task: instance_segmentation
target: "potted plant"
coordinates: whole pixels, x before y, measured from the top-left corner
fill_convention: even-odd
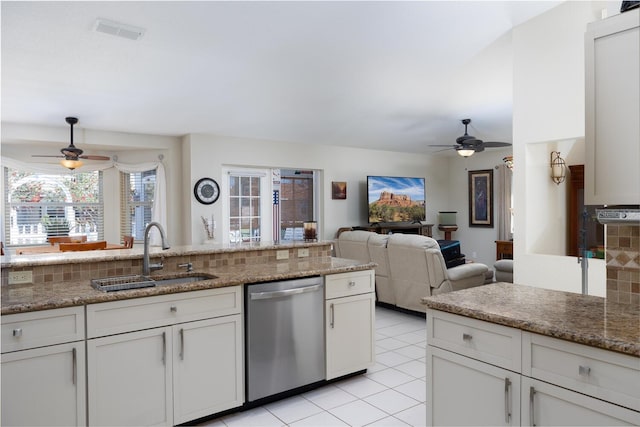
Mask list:
[[[68,220],[64,218],[51,217],[45,216],[41,221],[46,231],[48,237],[53,236],[68,236],[70,231],[70,224]]]

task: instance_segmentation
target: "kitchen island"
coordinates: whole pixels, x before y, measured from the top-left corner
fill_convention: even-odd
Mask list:
[[[165,251],[152,247],[149,257],[154,264],[163,264],[163,268],[150,276],[156,280],[198,276],[197,281],[152,287],[105,292],[91,287],[91,279],[141,274],[143,251],[138,249],[39,255],[2,256],[2,425],[174,425],[240,408],[245,404],[245,292],[252,284],[320,276],[326,290],[321,301],[321,315],[325,318],[323,347],[326,355],[326,380],[363,371],[374,364],[374,264],[331,257],[331,242],[298,242],[286,244],[258,244],[224,247],[207,245],[175,247]],[[352,313],[359,313],[355,323]]]
[[[609,302],[604,298],[505,283],[495,283],[485,286],[424,298],[423,302],[427,307],[427,425],[640,425],[640,307]]]

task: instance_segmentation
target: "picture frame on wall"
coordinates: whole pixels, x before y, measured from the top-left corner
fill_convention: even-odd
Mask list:
[[[332,181],[332,199],[337,200],[345,200],[347,197],[347,184],[346,182],[336,181]]]
[[[493,228],[493,169],[468,171],[469,189],[469,227],[482,227]]]

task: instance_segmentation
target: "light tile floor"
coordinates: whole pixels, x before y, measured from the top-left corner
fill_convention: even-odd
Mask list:
[[[315,426],[319,427],[342,426],[422,426],[426,425],[426,385],[425,380],[426,322],[424,318],[376,307],[376,365],[365,374],[333,383],[309,392],[245,411],[231,414],[199,425],[204,426],[257,426],[261,427],[282,426]]]

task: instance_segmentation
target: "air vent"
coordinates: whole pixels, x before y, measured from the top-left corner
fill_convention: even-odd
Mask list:
[[[121,37],[131,40],[137,40],[143,36],[145,31],[143,28],[137,27],[116,22],[99,18],[95,22],[94,31]]]

